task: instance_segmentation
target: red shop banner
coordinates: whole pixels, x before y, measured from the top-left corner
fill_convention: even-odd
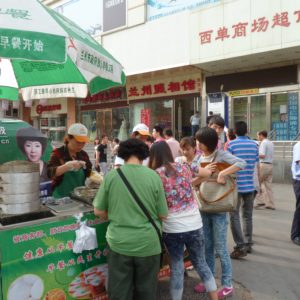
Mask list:
[[[150,116],[151,110],[149,109],[142,109],[141,112],[141,123],[143,123],[149,127],[150,127]]]

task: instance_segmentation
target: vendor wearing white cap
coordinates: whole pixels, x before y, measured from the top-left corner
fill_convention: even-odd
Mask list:
[[[144,142],[146,142],[148,137],[151,136],[148,126],[143,123],[140,123],[134,126],[131,134],[131,138],[136,138],[141,140]],[[124,165],[124,160],[121,158],[117,156],[116,157],[114,164],[114,167],[118,167],[122,165]],[[148,165],[148,158],[147,158],[143,161],[143,165]]]
[[[64,146],[61,147],[54,150],[51,154],[47,169],[48,176],[52,179],[53,198],[60,198],[68,196],[75,188],[84,185],[86,177],[89,177],[91,173],[92,165],[86,152],[82,150],[85,144],[89,141],[87,128],[83,124],[75,123],[69,127],[67,136],[65,137]]]

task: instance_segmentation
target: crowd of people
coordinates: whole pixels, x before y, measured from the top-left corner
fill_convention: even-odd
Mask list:
[[[155,299],[157,287],[157,275],[160,268],[161,251],[165,247],[170,259],[171,278],[170,283],[170,292],[172,300],[182,299],[184,278],[184,254],[187,249],[190,261],[202,280],[194,288],[195,293],[207,293],[210,300],[221,299],[233,294],[231,259],[239,259],[252,253],[253,241],[253,208],[276,210],[272,190],[272,180],[274,148],[265,130],[257,133],[257,140],[250,139],[247,135],[247,123],[240,121],[235,123],[234,128],[226,130],[227,140],[224,145],[220,139],[225,127],[224,118],[213,114],[208,119],[208,125],[197,130],[194,136],[183,137],[179,142],[175,139],[172,130],[155,126],[151,134],[146,124],[138,124],[134,127],[130,138],[121,142],[116,138],[113,142],[111,151],[114,159],[114,168],[109,170],[107,162],[108,136],[104,134],[95,146],[95,168],[104,173],[104,179],[94,200],[94,213],[104,220],[110,220],[107,231],[109,276],[108,285],[109,299]],[[28,141],[28,129],[20,130],[17,136],[18,147],[27,155],[29,160],[40,163],[40,173],[53,180],[53,197],[58,198],[68,196],[74,187],[82,186],[93,168],[87,153],[82,149],[88,140],[88,132],[84,125],[77,123],[69,127],[68,134],[62,147],[54,149],[47,165],[41,163],[40,158],[45,149],[45,137],[30,131],[32,138]],[[195,189],[206,180],[210,179],[214,174],[218,184],[224,184],[227,176],[235,176],[238,197],[235,209],[229,212],[208,213],[201,210],[195,196]],[[296,200],[296,209],[292,225],[291,238],[296,245],[300,245],[300,141],[294,147],[292,170]],[[220,259],[221,267],[221,286],[217,287],[215,264],[215,259]],[[229,224],[235,245],[230,254],[228,250],[227,234]],[[221,170],[217,169],[217,163],[226,163],[227,167]]]
[[[253,241],[253,209],[275,209],[272,188],[272,168],[274,148],[265,130],[257,132],[257,140],[253,140],[247,136],[247,124],[242,121],[236,122],[234,128],[226,130],[227,141],[224,145],[220,139],[225,127],[224,118],[212,114],[208,119],[207,127],[197,128],[194,136],[184,137],[178,143],[170,129],[163,130],[160,126],[155,126],[151,135],[146,124],[139,124],[134,128],[130,139],[119,144],[118,153],[119,161],[115,168],[121,168],[141,202],[145,205],[156,225],[162,232],[162,239],[170,258],[171,277],[170,282],[170,293],[173,300],[182,299],[184,276],[184,252],[186,248],[194,268],[201,278],[201,282],[194,287],[195,293],[208,293],[209,299],[222,299],[233,294],[231,259],[239,259],[252,253]],[[111,299],[129,299],[136,298],[155,299],[156,289],[156,275],[159,268],[160,242],[152,224],[146,214],[135,202],[129,189],[120,179],[117,170],[108,173],[94,201],[95,214],[110,221],[107,237],[111,253],[108,260],[109,267],[114,269],[110,275],[111,285],[108,292]],[[228,175],[235,175],[238,198],[235,210],[230,212],[207,213],[200,211],[193,192],[194,187],[217,171],[215,165],[219,162],[227,163],[228,167],[217,174],[217,183],[222,184]],[[299,232],[299,159],[299,151],[294,156],[294,185],[297,202],[291,237],[294,243],[299,245],[300,239]],[[220,258],[221,268],[221,286],[217,287],[215,280],[215,258]],[[230,226],[235,246],[230,253],[228,252],[227,237],[228,224]],[[139,274],[147,274],[146,284],[140,282]],[[118,294],[119,286],[127,293]],[[122,204],[118,205],[120,193],[122,196]],[[155,262],[150,269],[149,259]],[[206,163],[206,167],[201,167],[201,163]]]

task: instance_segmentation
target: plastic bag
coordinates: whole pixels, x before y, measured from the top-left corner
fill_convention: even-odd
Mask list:
[[[96,229],[91,227],[87,226],[86,221],[81,222],[80,220],[82,215],[78,215],[80,216],[75,218],[79,219],[80,224],[80,228],[79,229],[75,231],[76,235],[76,238],[73,247],[73,252],[76,253],[82,253],[82,251],[87,250],[92,250],[98,247],[97,239],[96,234]]]

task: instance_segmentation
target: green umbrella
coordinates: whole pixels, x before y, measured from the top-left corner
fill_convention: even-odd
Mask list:
[[[18,95],[20,91],[24,100],[47,98],[72,97],[85,98],[88,93],[95,94],[106,89],[125,84],[125,76],[120,63],[116,60],[96,41],[83,30],[67,18],[44,6],[36,0],[0,0],[0,99],[18,100]]]

